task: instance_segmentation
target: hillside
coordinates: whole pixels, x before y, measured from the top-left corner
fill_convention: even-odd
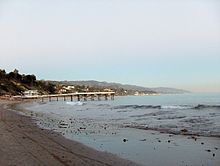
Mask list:
[[[55,93],[55,86],[52,84],[48,82],[44,81],[39,81],[37,80],[35,75],[31,75],[19,74],[19,71],[15,69],[13,72],[6,73],[6,71],[0,69],[0,95],[22,95],[24,91],[29,90],[39,90],[37,91],[41,94],[50,94]]]
[[[189,91],[184,90],[180,89],[163,87],[153,88],[149,88],[140,86],[124,84],[116,83],[101,82],[93,80],[89,80],[87,81],[51,81],[51,83],[56,84],[62,84],[67,86],[68,85],[74,85],[74,86],[78,85],[90,87],[103,88],[107,88],[116,90],[116,91],[120,89],[129,93],[128,95],[134,95],[136,91],[137,92],[151,94],[155,93],[168,94],[176,94],[185,93],[189,93]],[[126,95],[125,93],[124,95]]]
[[[158,94],[156,93],[165,94],[172,94],[187,93],[188,91],[172,88],[158,87],[160,88],[150,88],[133,85],[124,84],[116,83],[101,82],[93,80],[85,81],[47,81],[37,80],[35,75],[30,75],[20,74],[18,70],[15,69],[14,71],[7,73],[3,70],[0,69],[0,95],[22,95],[24,91],[29,90],[37,90],[41,94],[66,93],[82,92],[86,92],[91,91],[91,92],[98,91],[112,91],[116,92],[116,95],[137,95]]]

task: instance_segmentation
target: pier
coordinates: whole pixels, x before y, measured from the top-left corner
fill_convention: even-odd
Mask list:
[[[112,100],[114,100],[115,92],[80,92],[78,93],[59,94],[55,94],[45,95],[25,96],[20,96],[22,100],[23,99],[41,99],[43,103],[44,100],[52,101],[56,100],[57,101],[61,100],[65,101],[69,99],[71,101],[75,100],[78,101],[82,100],[86,101],[89,100],[93,100],[98,99],[96,100],[101,100],[101,98],[104,98],[104,100],[108,100],[110,98]]]

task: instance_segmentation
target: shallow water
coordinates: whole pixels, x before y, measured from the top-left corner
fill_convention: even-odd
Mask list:
[[[38,124],[42,127],[54,130],[61,133],[68,138],[76,140],[99,150],[111,152],[116,154],[124,158],[130,159],[144,165],[162,165],[161,161],[156,158],[160,157],[167,165],[218,165],[220,162],[220,151],[220,139],[215,137],[220,137],[220,94],[194,94],[172,95],[150,96],[136,96],[116,97],[114,101],[90,101],[72,102],[66,101],[52,102],[27,104],[25,107],[34,112],[28,114],[34,117],[38,120]],[[196,140],[188,136],[170,135],[166,133],[194,135],[201,135],[200,137],[196,136]],[[153,131],[149,130],[163,131],[165,134]],[[201,136],[208,136],[211,138],[202,137]],[[203,140],[206,144],[201,144]]]

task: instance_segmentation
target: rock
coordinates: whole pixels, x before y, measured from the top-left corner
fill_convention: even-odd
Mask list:
[[[196,141],[197,139],[197,137],[193,136],[190,137]]]
[[[215,153],[213,153],[213,157],[215,157]]]
[[[188,132],[188,130],[186,129],[182,129],[181,132]]]
[[[68,128],[69,124],[68,126],[68,123],[63,122],[65,121],[61,121],[58,123],[58,127],[61,128]]]
[[[87,128],[85,127],[80,127],[81,130],[85,130]]]
[[[123,142],[127,142],[129,140],[125,138],[124,137]]]

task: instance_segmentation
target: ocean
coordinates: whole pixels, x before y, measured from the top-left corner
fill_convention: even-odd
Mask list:
[[[75,140],[98,150],[113,153],[123,158],[131,160],[143,165],[174,165],[220,165],[220,93],[188,93],[186,94],[180,94],[148,96],[127,96],[117,97],[113,100],[89,101],[65,101],[39,102],[28,103],[21,106],[28,110],[25,114],[37,120],[37,124],[41,127],[58,132],[65,136],[66,138]]]

